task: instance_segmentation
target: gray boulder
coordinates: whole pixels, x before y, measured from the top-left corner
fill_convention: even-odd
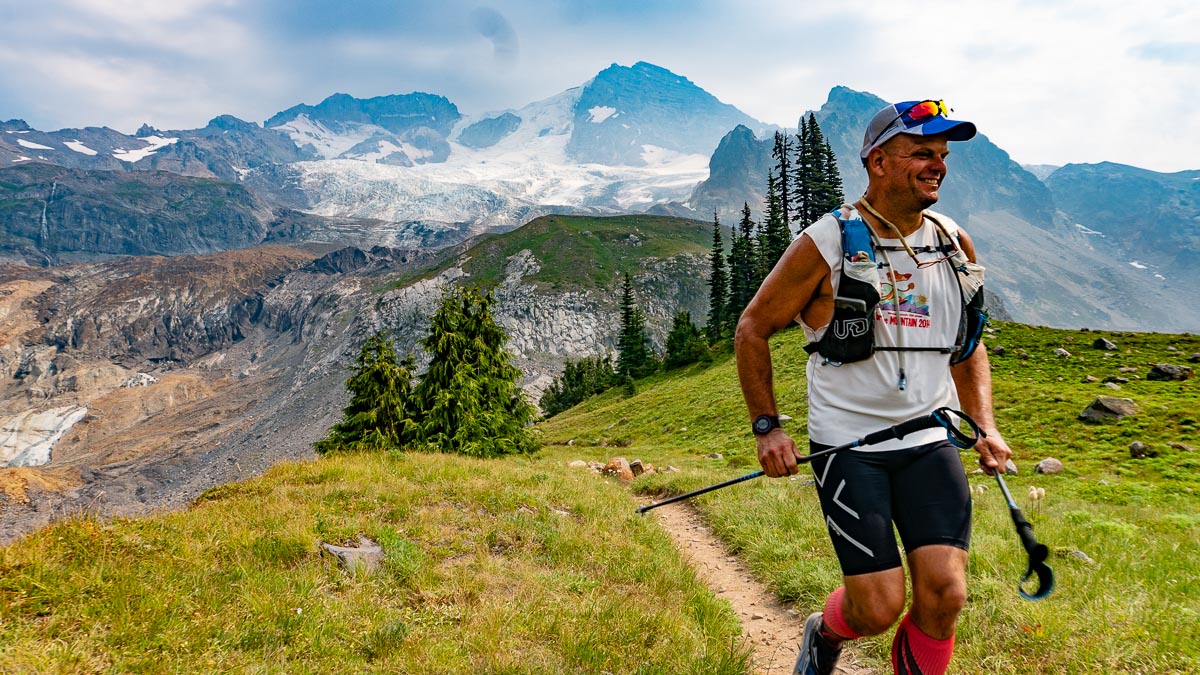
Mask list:
[[[336,558],[340,567],[352,572],[360,569],[368,574],[376,571],[383,560],[384,554],[380,546],[365,536],[361,536],[357,546],[346,547],[323,543],[322,549]]]
[[[1078,417],[1081,421],[1096,422],[1111,420],[1118,420],[1124,417],[1137,414],[1136,407],[1132,399],[1103,396],[1098,396]]]
[[[1171,364],[1155,364],[1146,376],[1148,380],[1171,381],[1181,381],[1190,378],[1193,372],[1192,368],[1188,367]]]
[[[1064,470],[1064,467],[1061,461],[1055,458],[1046,458],[1037,464],[1034,469],[1035,473],[1044,474],[1052,474],[1060,472]]]

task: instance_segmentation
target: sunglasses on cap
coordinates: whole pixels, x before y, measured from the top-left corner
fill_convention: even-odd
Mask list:
[[[921,124],[937,116],[947,117],[952,110],[946,106],[943,100],[924,100],[910,106],[899,114],[881,130],[868,146],[874,146],[884,134],[888,132],[897,121],[903,120],[906,128]]]

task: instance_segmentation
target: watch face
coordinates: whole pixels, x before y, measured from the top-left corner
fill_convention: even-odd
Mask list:
[[[773,427],[772,423],[769,417],[765,416],[759,416],[754,422],[754,429],[757,433],[764,434],[770,431]]]

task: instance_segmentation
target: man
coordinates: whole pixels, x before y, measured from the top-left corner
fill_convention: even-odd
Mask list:
[[[952,365],[959,326],[964,316],[958,276],[968,265],[982,275],[970,237],[949,218],[929,211],[947,174],[949,142],[970,140],[977,133],[973,123],[948,119],[942,101],[910,101],[890,105],[876,114],[867,127],[860,156],[869,178],[864,197],[811,225],[793,242],[739,319],[735,342],[740,383],[753,423],[760,465],[769,477],[797,474],[797,445],[778,425],[768,338],[794,320],[801,323],[812,349],[807,365],[810,452],[841,444],[945,406],[966,411],[987,434],[975,447],[986,473],[1003,469],[1011,453],[996,427],[992,410],[990,369],[984,348]],[[965,572],[970,533],[971,498],[961,460],[941,429],[930,429],[898,439],[812,461],[823,512],[845,583],[829,595],[823,610],[807,619],[795,673],[820,675],[832,672],[844,641],[884,633],[900,618],[907,597],[904,570],[892,531],[893,521],[900,534],[912,579],[912,606],[897,627],[891,651],[896,673],[943,674],[952,655],[956,622],[966,596]],[[839,295],[854,283],[849,274],[859,275],[880,299],[858,322],[827,330],[836,312],[862,310],[862,302]],[[859,251],[844,252],[840,222],[865,221],[871,236]],[[873,345],[860,341],[864,326],[874,333]],[[862,348],[863,356],[844,357]]]

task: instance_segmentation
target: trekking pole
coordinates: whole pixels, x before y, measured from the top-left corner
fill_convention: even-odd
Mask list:
[[[963,412],[942,407],[927,415],[911,419],[888,428],[868,434],[864,437],[843,445],[825,449],[797,459],[798,464],[806,463],[814,459],[843,451],[875,444],[893,439],[899,439],[909,434],[926,429],[941,427],[945,429],[949,441],[957,447],[965,449],[973,447],[982,433],[976,423]],[[761,470],[743,476],[660,501],[637,509],[637,513],[642,514],[655,508],[687,499],[765,475]],[[950,419],[952,415],[967,423],[971,430],[971,436],[961,430],[957,421]]]
[[[1054,588],[1054,578],[1052,570],[1045,562],[1049,554],[1048,547],[1038,542],[1033,533],[1033,527],[1025,518],[1016,504],[1003,479],[1003,467],[998,467],[995,471],[995,476],[1010,510],[1011,516],[1022,544],[1029,557],[1028,567],[1024,575],[1018,583],[1018,595],[1027,600],[1039,600],[1048,596]],[[1030,594],[1024,590],[1024,584],[1035,574],[1038,580],[1038,589]]]

